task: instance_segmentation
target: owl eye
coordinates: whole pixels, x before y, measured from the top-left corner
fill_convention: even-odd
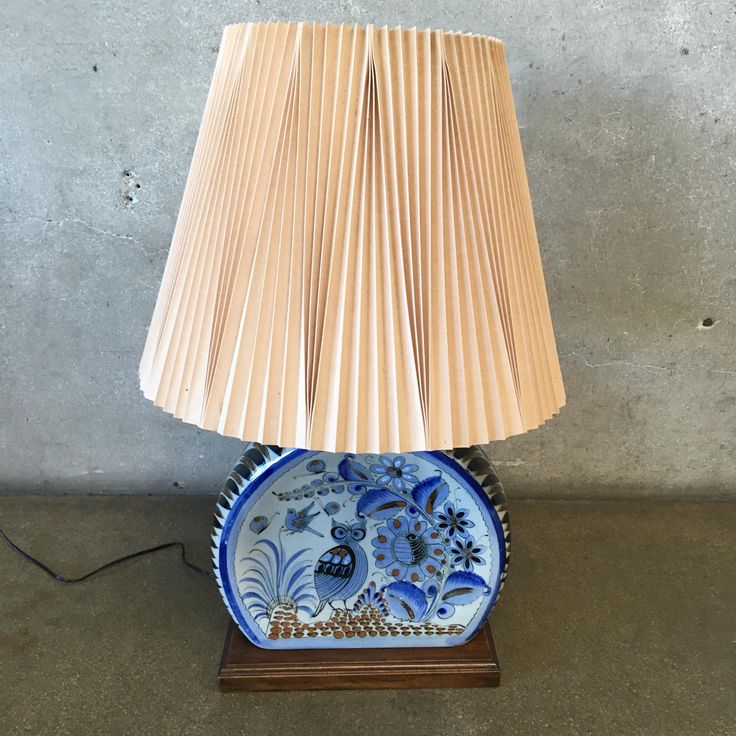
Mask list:
[[[366,534],[365,530],[361,528],[351,530],[351,536],[354,540],[359,541],[363,540],[365,538]]]
[[[344,539],[347,535],[347,529],[341,526],[337,526],[332,529],[331,533],[334,539]]]

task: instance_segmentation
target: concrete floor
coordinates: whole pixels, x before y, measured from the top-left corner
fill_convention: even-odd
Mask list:
[[[493,615],[494,632],[503,669],[503,685],[497,690],[383,691],[220,695],[214,683],[228,617],[214,584],[181,565],[174,550],[127,564],[80,585],[62,587],[5,549],[0,548],[0,734],[178,735],[197,734],[318,734],[587,734],[736,734],[736,505],[647,502],[517,502],[511,506],[514,540],[510,580]],[[196,561],[205,565],[213,498],[87,497],[0,497],[0,523],[15,540],[66,574],[78,574],[117,555],[174,538],[186,540]]]

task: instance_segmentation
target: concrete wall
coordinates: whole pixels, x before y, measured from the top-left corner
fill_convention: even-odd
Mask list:
[[[137,367],[177,212],[223,25],[237,20],[294,19],[429,26],[491,34],[506,40],[569,404],[555,421],[525,436],[497,444],[492,450],[511,496],[736,495],[736,367],[735,342],[736,248],[734,90],[736,7],[732,1],[663,0],[581,3],[572,0],[481,2],[319,0],[191,2],[162,0],[134,3],[70,0],[66,2],[2,3],[0,61],[0,490],[50,492],[216,492],[239,452],[240,443],[180,423],[144,401],[137,388]]]

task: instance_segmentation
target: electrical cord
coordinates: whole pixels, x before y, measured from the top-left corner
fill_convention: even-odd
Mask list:
[[[210,571],[200,567],[188,560],[186,554],[186,545],[180,541],[173,541],[138,551],[110,561],[95,569],[77,578],[71,578],[61,575],[20,547],[0,527],[0,535],[8,546],[21,557],[34,565],[58,582],[69,584],[79,583],[97,574],[124,562],[171,548],[176,546],[180,550],[182,562],[188,567],[209,578],[214,579],[214,574]]]

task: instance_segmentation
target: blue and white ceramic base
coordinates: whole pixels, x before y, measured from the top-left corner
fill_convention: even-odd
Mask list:
[[[457,646],[469,640],[484,623],[502,587],[508,562],[509,529],[505,498],[494,469],[482,449],[475,447],[447,451],[356,455],[294,450],[250,444],[231,474],[219,501],[213,540],[214,565],[220,589],[234,620],[252,644],[271,649]]]

